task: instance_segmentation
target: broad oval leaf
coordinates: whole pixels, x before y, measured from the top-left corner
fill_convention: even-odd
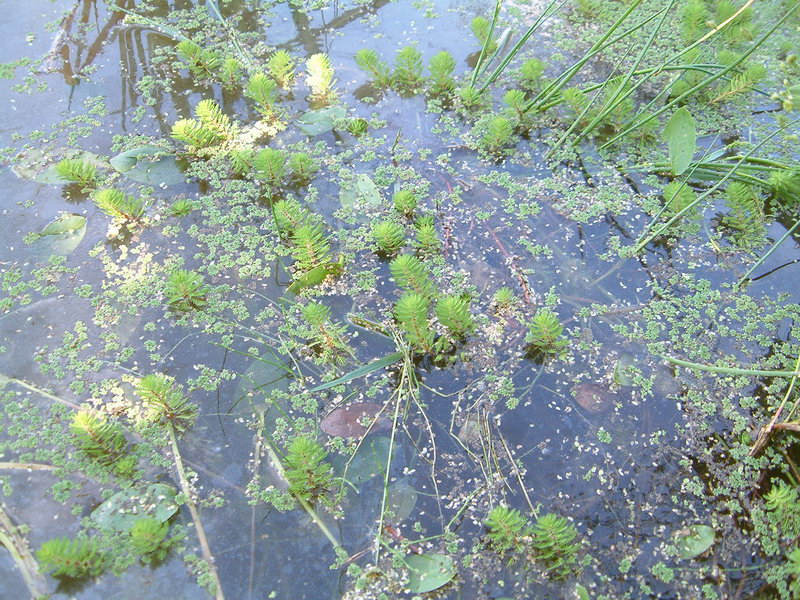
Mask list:
[[[379,475],[384,474],[388,464],[390,441],[388,437],[382,436],[367,439],[361,444],[351,461],[345,475],[348,480],[357,486]],[[400,448],[396,439],[393,447],[392,466],[396,468],[400,459]]]
[[[176,492],[171,486],[159,483],[153,483],[143,492],[133,489],[123,490],[115,494],[99,506],[91,513],[90,518],[99,528],[117,531],[128,531],[139,518],[150,517],[160,522],[164,522],[177,512],[179,507],[175,500]]]
[[[84,238],[86,233],[87,223],[85,216],[63,213],[60,217],[51,222],[43,229],[34,245],[36,251],[44,254],[64,256],[71,254]]]
[[[308,111],[302,115],[296,120],[296,124],[301,131],[309,136],[315,136],[332,130],[336,120],[346,117],[347,112],[344,108],[337,106]]]
[[[712,527],[705,525],[694,525],[680,532],[676,545],[680,558],[685,559],[689,559],[694,558],[704,553],[714,544],[716,532]]]
[[[39,235],[44,236],[60,235],[66,233],[70,233],[85,227],[86,223],[86,218],[80,215],[64,213],[46,226]]]
[[[343,208],[351,208],[358,198],[369,205],[377,206],[381,204],[381,197],[380,192],[373,180],[367,174],[359,174],[351,186],[340,189],[340,202]]]
[[[668,145],[672,173],[677,176],[685,172],[691,163],[696,147],[696,133],[695,122],[691,114],[686,107],[682,107],[673,114],[664,129],[663,136]]]
[[[329,435],[336,437],[361,437],[369,431],[374,432],[384,431],[391,428],[391,421],[385,416],[376,416],[383,410],[384,406],[380,404],[368,402],[361,402],[337,407],[323,418],[320,424],[321,429]]]
[[[411,593],[418,594],[426,593],[439,588],[451,581],[456,573],[454,562],[449,556],[438,554],[415,554],[408,557],[405,561],[409,571],[408,587]]]
[[[174,155],[159,147],[149,145],[134,148],[121,153],[109,160],[113,168],[130,179],[139,183],[154,185],[176,185],[184,182],[185,178],[177,163]]]
[[[80,150],[68,149],[46,154],[41,150],[35,148],[21,152],[16,158],[16,164],[11,168],[17,176],[43,184],[67,184],[71,182],[61,177],[56,170],[56,164],[62,159],[81,159],[100,168],[108,168],[109,164],[93,153]]]
[[[406,519],[413,513],[417,501],[418,495],[415,489],[408,484],[404,479],[389,486],[388,494],[389,498],[388,503],[388,508],[392,515],[392,522],[396,524],[402,523]]]

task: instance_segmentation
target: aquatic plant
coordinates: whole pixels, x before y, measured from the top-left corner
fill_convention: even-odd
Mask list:
[[[520,67],[518,76],[521,86],[528,91],[533,92],[538,91],[542,82],[542,78],[545,68],[544,64],[540,59],[532,58],[523,62]]]
[[[312,341],[311,345],[322,362],[337,364],[341,363],[349,352],[344,336],[347,327],[341,325],[337,325],[331,320],[331,308],[319,302],[311,302],[302,308],[302,315],[308,326]]]
[[[424,84],[423,71],[424,67],[421,54],[419,50],[412,46],[407,46],[398,51],[395,61],[392,79],[393,87],[399,92],[405,94],[414,94],[418,92],[422,89]]]
[[[240,61],[233,57],[226,57],[221,65],[219,79],[224,89],[231,90],[237,88],[243,75],[243,67]]]
[[[55,164],[55,169],[58,175],[62,178],[69,181],[81,184],[83,186],[89,186],[93,184],[97,177],[97,169],[96,165],[80,158],[73,159],[63,159]]]
[[[278,85],[273,79],[262,73],[255,73],[249,79],[245,91],[245,95],[256,103],[257,110],[264,116],[272,116],[275,102],[277,101],[277,89]]]
[[[508,90],[503,97],[503,103],[507,105],[509,109],[507,112],[513,120],[515,128],[526,131],[530,128],[528,115],[530,114],[526,111],[527,103],[526,93],[521,90]]]
[[[278,231],[284,236],[289,235],[297,229],[304,225],[308,219],[309,215],[308,211],[294,198],[290,197],[278,201],[273,204],[273,214]]]
[[[682,6],[680,12],[680,28],[684,41],[687,43],[693,42],[707,32],[709,28],[707,24],[710,20],[710,16],[704,0],[688,0]]]
[[[600,0],[577,0],[577,8],[584,20],[592,19],[597,17],[602,7]]]
[[[215,100],[211,99],[203,99],[194,107],[195,114],[201,125],[205,128],[214,132],[219,135],[220,139],[225,139],[231,136],[232,128],[232,123],[230,118],[224,114],[222,110]]]
[[[783,202],[791,205],[800,203],[800,169],[785,169],[772,172],[767,181],[767,185],[774,195]]]
[[[481,147],[490,154],[499,154],[510,141],[513,135],[513,127],[508,118],[501,116],[495,116],[488,121],[485,132],[482,136],[480,142]]]
[[[295,69],[296,63],[294,58],[285,50],[277,50],[267,59],[267,69],[270,75],[281,88],[287,89],[291,87],[295,78]]]
[[[252,171],[254,161],[256,154],[255,150],[251,148],[234,148],[229,151],[227,155],[231,162],[231,165],[235,173],[242,176],[246,175]]]
[[[530,346],[541,353],[550,354],[557,354],[561,352],[567,344],[566,340],[562,339],[563,327],[559,321],[557,315],[551,310],[547,308],[540,308],[528,324],[528,332],[525,339]]]
[[[253,166],[256,177],[268,183],[274,187],[279,186],[286,173],[287,160],[284,152],[280,150],[271,148],[264,148],[257,153],[253,160]]]
[[[433,216],[427,215],[417,220],[415,224],[415,247],[423,254],[434,254],[440,250],[441,244],[433,220]]]
[[[432,295],[435,289],[430,277],[429,271],[423,262],[413,255],[405,254],[397,257],[390,262],[390,272],[396,283],[400,288],[413,292],[423,297],[428,297]]]
[[[509,309],[518,302],[518,300],[513,290],[508,287],[501,287],[494,293],[494,302],[496,309],[500,312],[505,311]]]
[[[500,505],[494,508],[488,513],[485,523],[487,530],[487,536],[493,548],[498,552],[502,554],[509,552],[519,553],[525,550],[526,546],[530,541],[530,526],[527,520],[518,510]]]
[[[361,137],[367,132],[368,126],[368,120],[359,117],[357,118],[348,119],[346,123],[345,128],[349,133],[355,137]]]
[[[304,272],[321,265],[331,262],[330,247],[321,224],[306,224],[296,228],[292,234],[293,249],[292,254],[295,261],[296,268]]]
[[[139,380],[136,391],[148,410],[148,421],[170,426],[175,432],[182,433],[191,428],[195,421],[197,414],[197,406],[188,400],[180,389],[176,387],[172,378],[162,374],[150,374]]]
[[[291,154],[287,162],[287,165],[293,180],[298,183],[306,183],[310,181],[320,169],[319,163],[311,156],[304,152],[296,152]]]
[[[193,119],[182,119],[173,124],[171,132],[171,137],[180,141],[190,147],[190,150],[195,151],[206,149],[215,146],[226,139],[217,130],[207,127],[198,121]]]
[[[455,69],[456,63],[451,53],[446,51],[442,51],[432,56],[428,64],[428,68],[430,75],[427,81],[427,92],[429,96],[441,99],[450,99],[454,92],[456,84],[453,74]]]
[[[693,189],[684,182],[678,181],[672,181],[663,188],[662,195],[666,204],[666,213],[675,215],[690,206],[696,201],[697,195]],[[697,211],[685,214],[685,216],[692,218],[697,216]]]
[[[118,423],[108,422],[102,415],[85,410],[80,410],[74,415],[69,428],[72,435],[73,443],[90,459],[112,470],[121,477],[130,477],[134,472],[136,465],[136,458],[127,455],[128,442],[121,427]]]
[[[336,97],[336,93],[333,87],[335,83],[334,76],[334,71],[329,57],[325,54],[317,53],[308,58],[306,62],[307,75],[306,82],[310,88],[312,97],[317,102],[326,104],[332,102]]]
[[[735,18],[723,31],[723,36],[729,43],[738,43],[746,41],[752,41],[754,38],[754,33],[752,20],[754,14],[753,7],[749,6],[742,10],[730,0],[718,0],[716,7],[715,23],[719,24],[735,16]]]
[[[178,311],[185,312],[204,308],[207,302],[208,289],[205,285],[201,275],[193,271],[182,269],[176,269],[168,276],[164,291],[167,303],[171,309]]]
[[[371,232],[373,240],[379,251],[390,255],[395,253],[404,245],[405,239],[405,230],[403,226],[393,221],[382,221],[373,224]]]
[[[730,80],[709,102],[714,104],[730,98],[750,91],[754,86],[765,78],[767,74],[767,70],[765,66],[761,64],[751,64],[744,72],[734,75]]]
[[[182,217],[188,215],[194,208],[194,203],[190,200],[183,198],[174,201],[171,205],[169,211],[169,215],[176,217]]]
[[[762,199],[752,186],[739,182],[733,182],[726,188],[725,199],[729,211],[723,218],[723,224],[735,231],[735,240],[740,247],[751,247],[759,244],[763,241],[765,234],[765,219]]]
[[[418,205],[418,197],[412,190],[401,190],[394,193],[393,198],[393,204],[396,211],[407,217],[412,216]]]
[[[217,52],[205,49],[196,43],[190,40],[183,40],[177,44],[176,48],[178,55],[187,65],[192,74],[198,77],[203,77],[212,78],[220,67],[222,63],[222,58]]]
[[[404,332],[408,342],[414,350],[424,353],[432,353],[434,349],[434,339],[435,335],[428,319],[429,302],[425,296],[412,292],[406,292],[396,303],[394,309],[394,315]]]
[[[133,221],[137,220],[143,216],[145,207],[143,201],[114,188],[108,188],[97,191],[93,196],[93,200],[99,209],[104,213],[119,221]]]
[[[484,45],[486,48],[485,52],[491,54],[497,49],[497,41],[495,38],[489,39],[491,32],[491,22],[484,17],[478,16],[473,18],[470,24],[470,28],[473,34],[478,40],[483,48]]]
[[[440,298],[437,303],[434,311],[438,319],[449,331],[454,338],[464,338],[475,329],[475,323],[469,308],[469,300],[463,297],[451,295]]]
[[[313,438],[306,436],[300,436],[293,439],[286,452],[285,461],[286,467],[285,472],[288,485],[288,491],[295,496],[304,500],[314,500],[328,492],[331,486],[333,470],[331,465],[325,462],[327,453],[321,445]]]
[[[360,49],[355,56],[355,61],[359,68],[371,75],[374,85],[380,88],[392,87],[392,76],[390,67],[386,62],[380,59],[376,51],[369,49]]]
[[[489,104],[489,100],[486,93],[472,86],[466,85],[456,89],[456,95],[458,102],[458,107],[462,112],[471,113],[476,113],[486,108]]]
[[[80,536],[74,539],[64,537],[54,538],[44,542],[36,553],[36,557],[43,572],[49,572],[58,577],[81,578],[100,575],[105,569],[107,563],[106,558],[95,539],[84,536]]]
[[[550,574],[561,579],[565,578],[577,568],[576,560],[580,545],[575,541],[577,534],[575,527],[564,518],[555,514],[549,513],[537,519],[531,530],[532,540],[532,546],[535,552],[535,558],[545,563],[547,569]]]
[[[155,563],[162,561],[166,556],[172,545],[172,541],[167,538],[169,530],[169,524],[150,517],[144,517],[136,520],[129,531],[133,551],[147,561]]]

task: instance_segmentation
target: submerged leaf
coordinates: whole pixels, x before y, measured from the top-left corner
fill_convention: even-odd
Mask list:
[[[679,538],[676,544],[679,556],[683,559],[689,559],[694,558],[704,553],[714,544],[716,532],[712,527],[705,525],[694,525],[679,533]]]
[[[415,594],[421,594],[437,589],[452,580],[456,573],[453,561],[449,556],[437,554],[432,555],[424,554],[410,555],[405,561],[409,569],[409,576],[408,589]]]
[[[174,155],[157,146],[146,145],[134,148],[121,153],[109,160],[113,168],[130,179],[139,183],[154,185],[173,185],[183,183],[185,179],[177,163]]]
[[[90,518],[99,528],[117,531],[129,531],[141,517],[150,517],[161,523],[166,521],[177,512],[179,507],[175,500],[176,492],[170,485],[155,483],[148,486],[144,493],[134,489],[128,489],[120,491],[104,502],[91,513]]]
[[[304,133],[309,136],[315,136],[332,130],[336,121],[345,117],[347,113],[344,108],[337,106],[333,106],[309,111],[300,116],[296,121],[298,128]]]
[[[336,437],[360,437],[369,431],[371,432],[384,431],[390,428],[390,421],[386,417],[377,417],[383,408],[383,405],[369,402],[363,402],[337,407],[322,419],[320,426],[323,431],[329,435]],[[377,416],[376,422],[370,426]]]
[[[80,215],[64,213],[45,227],[39,235],[42,236],[54,236],[74,232],[86,226],[86,218]]]
[[[34,248],[39,252],[53,255],[66,256],[72,253],[84,238],[87,228],[86,218],[80,215],[65,213],[47,225],[38,236]]]

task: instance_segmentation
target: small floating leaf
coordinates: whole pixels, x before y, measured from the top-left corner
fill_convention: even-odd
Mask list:
[[[690,164],[696,148],[696,131],[694,119],[686,107],[682,107],[672,115],[663,132],[663,136],[668,145],[670,162],[672,167],[672,173],[677,176],[686,171]]]
[[[614,382],[618,385],[625,387],[633,386],[634,383],[628,368],[635,366],[636,362],[635,358],[632,354],[624,353],[619,358],[614,370]]]
[[[415,594],[421,594],[437,589],[452,580],[456,573],[454,563],[449,556],[437,554],[433,555],[420,554],[409,556],[405,561],[409,569],[409,576],[408,589]]]
[[[683,531],[679,534],[679,538],[676,545],[679,556],[683,559],[689,559],[694,558],[704,553],[714,544],[716,532],[712,527],[705,525],[694,525]]]

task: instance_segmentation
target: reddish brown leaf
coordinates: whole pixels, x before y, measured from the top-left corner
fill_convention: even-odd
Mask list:
[[[595,414],[604,412],[612,408],[617,396],[602,385],[593,383],[584,383],[576,387],[574,391],[575,400],[581,407],[590,412]]]
[[[324,432],[335,437],[359,437],[365,434],[368,430],[372,432],[384,431],[391,428],[391,421],[385,417],[379,417],[376,423],[370,428],[370,425],[377,415],[384,407],[380,404],[366,402],[337,407],[322,419],[321,427]]]

